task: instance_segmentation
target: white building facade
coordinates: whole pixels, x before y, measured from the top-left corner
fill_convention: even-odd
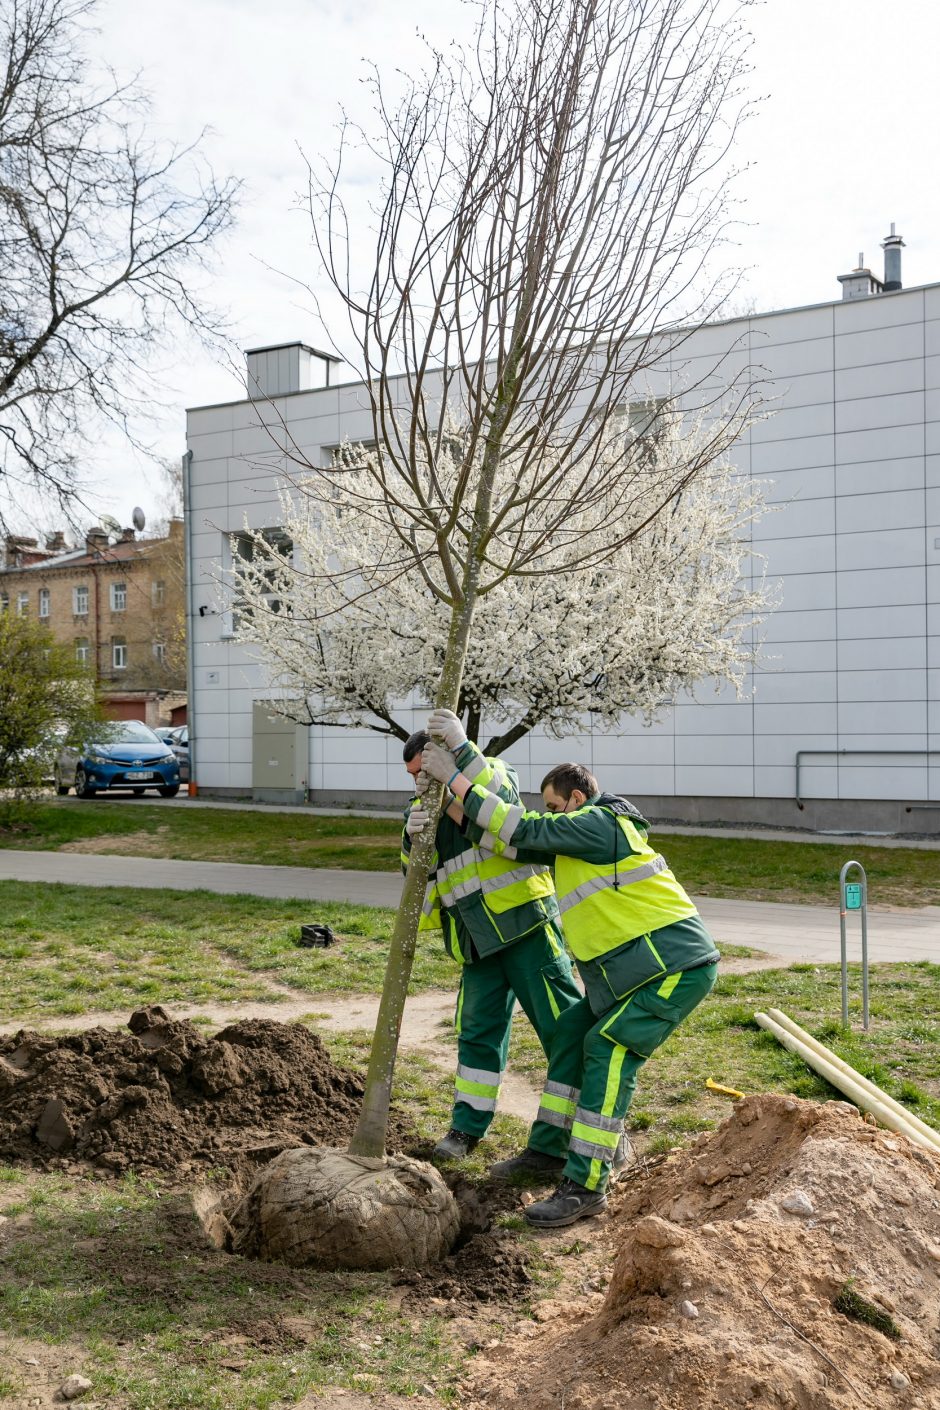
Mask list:
[[[732,320],[694,332],[682,348],[683,380],[694,384],[725,358],[717,376],[728,377],[746,364],[762,370],[775,413],[755,426],[734,450],[738,467],[767,483],[766,497],[776,508],[754,528],[755,561],[779,587],[779,606],[762,629],[762,659],[746,683],[744,697],[703,684],[693,697],[678,699],[652,727],[627,717],[616,734],[590,730],[562,742],[535,732],[508,751],[525,790],[534,795],[549,765],[570,758],[590,765],[606,789],[628,795],[654,820],[767,824],[800,828],[929,833],[940,827],[940,285],[888,291],[864,269],[843,277],[842,301]],[[287,429],[299,453],[322,464],[340,442],[373,436],[367,398],[361,383],[329,386],[330,360],[300,344],[248,353],[248,384],[256,397],[188,412],[187,534],[189,553],[190,710],[194,777],[201,793],[329,803],[398,804],[407,792],[399,742],[364,730],[286,726],[264,702],[272,696],[263,665],[236,642],[218,587],[219,566],[230,562],[230,537],[245,526],[277,529],[280,457],[267,422]],[[425,711],[400,714],[418,729]]]

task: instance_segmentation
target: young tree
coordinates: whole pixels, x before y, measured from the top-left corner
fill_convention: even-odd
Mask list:
[[[86,667],[77,662],[72,647],[56,642],[46,626],[7,610],[0,611],[0,788],[13,794],[15,798],[30,797],[50,775],[56,752],[66,742],[78,743],[88,728],[100,718],[95,698],[94,682]]]
[[[709,271],[728,224],[729,155],[746,106],[742,93],[747,41],[736,0],[483,0],[475,45],[454,57],[439,54],[396,106],[375,82],[379,135],[368,147],[382,169],[375,219],[375,255],[361,289],[350,265],[350,222],[342,202],[343,158],[321,179],[311,172],[310,206],[326,271],[347,311],[372,409],[375,450],[342,456],[327,468],[308,465],[283,425],[274,431],[284,456],[296,459],[302,491],[325,514],[337,503],[360,524],[365,550],[345,578],[367,594],[407,578],[431,595],[444,639],[434,704],[453,709],[459,704],[475,617],[501,588],[532,580],[550,586],[558,575],[597,573],[679,503],[699,475],[722,457],[748,421],[751,397],[746,376],[711,399],[702,381],[672,401],[677,413],[693,407],[703,427],[695,454],[651,473],[641,446],[623,435],[623,409],[649,388],[693,327],[713,313],[722,292]],[[398,1036],[434,841],[432,827],[414,845],[393,935],[362,1112],[349,1152],[360,1157],[382,1156]],[[623,603],[623,612],[656,611],[645,602]],[[325,569],[324,586],[337,577],[335,564]]]
[[[580,540],[557,549],[551,574],[508,579],[482,596],[472,627],[457,710],[488,755],[500,754],[538,725],[557,738],[575,733],[588,713],[599,728],[613,729],[627,712],[653,718],[666,703],[701,681],[741,683],[756,654],[751,634],[769,600],[762,580],[752,588],[744,564],[750,550],[747,530],[763,507],[761,488],[720,460],[701,468],[667,514],[659,515],[600,566],[567,571],[569,559],[580,554]],[[424,578],[404,574],[366,592],[361,563],[384,561],[388,534],[379,523],[363,524],[343,500],[327,505],[295,493],[303,484],[297,481],[281,491],[283,541],[292,545],[289,558],[260,531],[243,531],[252,552],[237,563],[238,640],[258,648],[291,717],[309,724],[364,727],[405,741],[411,728],[395,711],[415,690],[432,699],[442,672],[447,621]],[[700,437],[673,422],[648,445],[647,475],[668,481],[700,453]],[[640,601],[653,610],[623,610]],[[570,526],[586,529],[583,514]]]
[[[193,285],[210,247],[230,223],[237,182],[215,180],[199,159],[198,147],[162,147],[144,135],[148,108],[139,88],[97,78],[85,50],[98,0],[0,0],[0,492],[0,508],[25,484],[67,504],[77,491],[76,456],[83,438],[102,417],[127,432],[129,411],[153,402],[146,360],[177,330],[190,329],[207,338],[217,333],[217,321]]]

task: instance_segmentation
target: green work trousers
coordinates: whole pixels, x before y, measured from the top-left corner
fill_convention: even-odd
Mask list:
[[[479,1138],[486,1132],[494,1116],[508,1051],[513,1011],[517,998],[547,1054],[560,1015],[577,1004],[581,997],[558,929],[548,923],[497,952],[464,965],[457,1002],[455,1024],[458,1040],[458,1063],[452,1124],[455,1129]]]
[[[561,1014],[552,1044],[546,1082],[538,1114],[529,1136],[529,1146],[546,1154],[568,1157],[562,1176],[595,1191],[605,1189],[640,1068],[681,1022],[710,992],[718,975],[716,963],[669,976],[658,985],[648,984],[598,1018],[585,998]]]

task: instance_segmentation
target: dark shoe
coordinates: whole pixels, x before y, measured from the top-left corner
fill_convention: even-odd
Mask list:
[[[479,1143],[480,1139],[455,1128],[451,1129],[434,1147],[433,1154],[437,1159],[462,1159],[469,1155]]]
[[[568,1179],[563,1179],[554,1193],[549,1198],[532,1204],[524,1209],[524,1215],[528,1223],[537,1228],[554,1228],[569,1225],[584,1217],[590,1217],[601,1213],[607,1208],[607,1197],[604,1191],[592,1191]]]
[[[488,1173],[491,1178],[498,1180],[509,1180],[518,1175],[527,1175],[553,1177],[562,1171],[566,1162],[564,1157],[560,1157],[541,1152],[527,1146],[521,1153],[512,1158],[497,1162],[490,1166]]]

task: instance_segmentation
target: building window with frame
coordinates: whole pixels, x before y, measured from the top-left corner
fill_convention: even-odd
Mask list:
[[[113,669],[118,670],[126,669],[127,665],[127,646],[126,639],[122,637],[112,637],[112,661]]]
[[[88,637],[83,637],[75,639],[75,653],[77,661],[82,664],[88,664],[90,657],[90,646]]]
[[[49,619],[50,615],[50,591],[46,588],[40,588],[38,598],[38,613],[40,619]]]
[[[164,606],[166,594],[164,580],[153,580],[151,585],[152,589],[152,607],[157,608]]]
[[[126,582],[115,582],[110,585],[110,603],[111,611],[116,612],[122,612],[126,610],[127,587]]]
[[[243,532],[231,536],[232,563],[236,579],[246,577],[248,565],[261,565],[260,572],[265,584],[272,589],[264,594],[264,602],[267,610],[272,613],[284,612],[290,616],[290,605],[278,590],[284,571],[280,563],[273,556],[269,557],[265,551],[268,547],[283,559],[290,562],[293,556],[293,543],[289,535],[281,528],[267,528],[257,531],[264,543],[264,549],[255,536]],[[237,627],[239,615],[244,614],[246,607],[244,599],[236,586],[232,615],[232,630]]]
[[[17,611],[19,616],[25,616],[28,614],[29,600],[29,596],[28,592],[19,592],[17,598]]]
[[[9,610],[9,604],[10,602],[9,595],[5,590],[0,593],[0,612],[5,612]]]
[[[80,585],[73,588],[72,592],[73,600],[73,614],[77,616],[85,616],[88,614],[89,592],[87,585]]]
[[[153,641],[152,648],[153,659],[160,665],[164,665],[166,660],[166,644],[162,641]]]

